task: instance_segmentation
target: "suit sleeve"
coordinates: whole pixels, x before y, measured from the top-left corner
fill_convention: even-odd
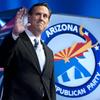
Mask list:
[[[13,55],[14,46],[16,41],[12,38],[12,34],[9,33],[9,35],[7,35],[0,46],[0,66],[3,67],[7,66],[11,59]]]
[[[51,83],[50,87],[51,91],[50,92],[51,96],[51,100],[56,100],[56,92],[55,85],[54,72],[54,58],[52,62],[53,64],[53,71],[52,72]]]

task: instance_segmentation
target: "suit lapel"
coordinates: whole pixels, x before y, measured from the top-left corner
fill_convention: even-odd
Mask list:
[[[28,52],[30,57],[32,58],[32,62],[40,74],[41,72],[39,62],[34,48],[30,40],[26,34],[25,32],[23,33],[21,33],[20,36],[27,49],[27,53]]]
[[[45,64],[43,70],[42,74],[44,72],[49,63],[49,54],[48,56],[49,52],[47,46],[42,42],[40,43],[42,43],[45,54],[46,59]]]

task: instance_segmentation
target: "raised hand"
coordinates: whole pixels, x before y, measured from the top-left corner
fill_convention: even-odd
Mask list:
[[[13,35],[14,34],[17,36],[25,30],[25,26],[23,22],[23,18],[26,13],[27,13],[27,9],[25,8],[20,9],[17,13],[15,18],[15,22],[14,27],[12,33],[13,31]]]

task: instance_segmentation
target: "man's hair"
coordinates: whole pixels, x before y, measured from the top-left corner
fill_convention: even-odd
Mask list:
[[[44,6],[48,9],[50,16],[49,15],[49,19],[51,15],[51,11],[47,3],[37,3],[35,4],[29,9],[28,14],[31,15],[33,10],[34,10],[35,7],[40,6]]]

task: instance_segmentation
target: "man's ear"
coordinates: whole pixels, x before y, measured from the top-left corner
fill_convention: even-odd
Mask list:
[[[32,16],[28,15],[28,23],[32,22],[31,21],[31,17]]]

